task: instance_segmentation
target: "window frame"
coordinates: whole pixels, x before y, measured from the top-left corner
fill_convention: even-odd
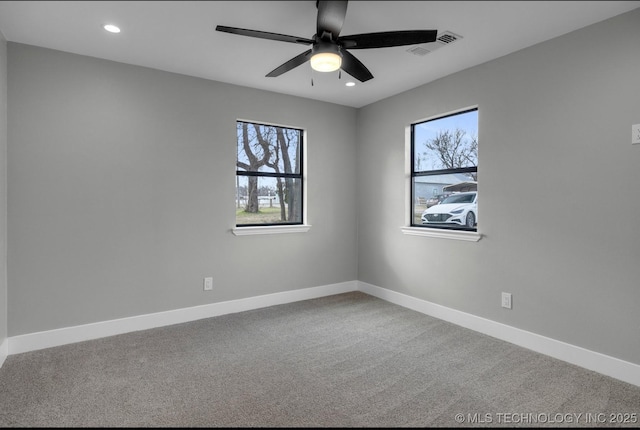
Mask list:
[[[406,126],[405,133],[405,145],[406,155],[405,159],[406,195],[406,214],[405,218],[406,224],[401,229],[402,233],[407,235],[433,237],[478,242],[482,236],[479,232],[477,224],[473,229],[461,226],[433,225],[415,224],[415,177],[434,176],[440,174],[448,174],[478,172],[478,161],[475,166],[450,169],[427,170],[415,171],[415,126],[432,121],[475,111],[479,114],[479,107],[476,105],[436,115],[423,119],[413,121]]]
[[[307,133],[305,129],[301,127],[238,118],[235,122],[236,132],[236,150],[235,177],[280,178],[288,178],[295,179],[300,181],[300,221],[269,223],[257,223],[237,224],[237,220],[234,215],[234,227],[230,230],[234,235],[239,236],[262,234],[297,233],[302,232],[307,232],[311,227],[307,222],[307,179],[306,172],[307,156],[306,152],[307,146]],[[237,128],[239,123],[255,124],[260,126],[281,128],[293,130],[299,132],[299,145],[300,169],[299,173],[283,173],[240,170],[237,164],[238,159],[237,152],[238,145],[237,134]],[[237,197],[237,189],[235,194]]]

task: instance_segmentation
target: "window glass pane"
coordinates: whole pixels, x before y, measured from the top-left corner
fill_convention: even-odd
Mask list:
[[[466,112],[420,123],[414,125],[414,171],[418,172],[423,171],[460,168],[477,166],[478,143],[477,120],[477,110]]]
[[[412,224],[432,227],[441,227],[461,229],[473,229],[477,227],[478,217],[477,203],[478,199],[476,182],[455,181],[456,175],[449,175],[451,179],[447,185],[436,181],[429,181],[436,176],[413,177],[413,185],[414,195]]]
[[[303,153],[302,130],[263,124],[237,121],[237,152],[236,169],[237,173],[236,192],[236,225],[301,224],[303,219]]]
[[[259,225],[263,224],[302,223],[302,180],[295,178],[284,178],[236,176],[236,225]]]
[[[478,110],[474,109],[412,125],[412,184],[411,223],[415,226],[476,230],[478,218],[477,202],[478,198],[477,185],[478,141]]]
[[[242,122],[237,122],[237,170],[244,171],[279,173],[301,173],[301,160],[302,134],[301,130],[258,124]]]

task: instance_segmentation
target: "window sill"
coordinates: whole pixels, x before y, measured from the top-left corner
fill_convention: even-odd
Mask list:
[[[411,227],[402,227],[401,230],[403,234],[410,235],[428,237],[433,237],[447,239],[468,241],[477,242],[482,238],[482,235],[476,232],[468,231],[460,231],[429,228]]]
[[[312,225],[294,225],[272,226],[257,226],[239,227],[235,227],[231,230],[234,235],[239,236],[253,235],[272,234],[297,233],[303,233],[308,232]]]

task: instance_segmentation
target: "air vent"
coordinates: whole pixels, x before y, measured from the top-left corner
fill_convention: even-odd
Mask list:
[[[461,36],[460,36],[448,31],[447,31],[437,36],[436,41],[442,43],[446,45],[454,42],[461,38]]]
[[[463,38],[461,36],[449,31],[444,31],[437,36],[436,41],[420,45],[414,46],[406,50],[410,53],[419,56],[424,56],[427,54],[452,43]]]

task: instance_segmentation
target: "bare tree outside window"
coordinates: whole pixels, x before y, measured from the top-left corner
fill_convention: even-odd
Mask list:
[[[477,154],[478,146],[477,137],[468,135],[467,131],[459,128],[452,130],[440,130],[436,136],[424,142],[424,145],[430,153],[425,152],[421,155],[430,160],[440,162],[435,166],[432,167],[435,169],[450,169],[473,166],[477,166]]]
[[[302,224],[302,131],[298,129],[238,121],[237,126],[237,146],[236,225]]]
[[[477,171],[478,161],[477,108],[418,123],[412,125],[412,175],[412,225],[439,228],[476,230],[478,212],[477,207]],[[450,197],[458,193],[468,193],[464,196]]]

